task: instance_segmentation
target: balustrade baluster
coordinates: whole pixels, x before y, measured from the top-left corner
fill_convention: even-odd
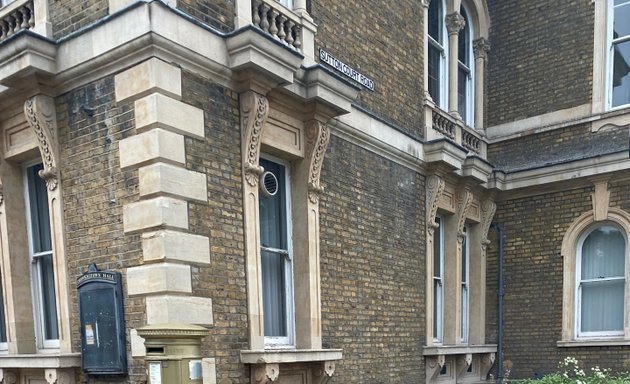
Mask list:
[[[254,0],[253,5],[252,11],[253,21],[254,25],[260,27],[261,18],[260,15],[260,5],[262,4],[262,0]]]
[[[284,41],[286,36],[285,25],[285,23],[287,19],[284,15],[280,14],[278,20],[278,36],[280,39],[280,40]]]
[[[28,20],[29,20],[29,10],[25,7],[21,7],[19,10],[21,14],[22,22],[20,26],[21,29],[29,29],[30,27]]]
[[[273,37],[277,37],[278,31],[277,22],[277,18],[279,14],[275,9],[272,9],[270,15],[270,23],[269,32]]]
[[[294,40],[294,47],[299,51],[301,48],[302,43],[301,40],[301,27],[300,25],[296,25],[294,28],[295,37]]]
[[[15,10],[17,11],[14,11],[13,16],[15,20],[14,31],[14,33],[17,33],[21,28],[21,13],[19,10]]]
[[[270,8],[267,4],[263,4],[261,8],[261,23],[260,25],[262,30],[266,32],[269,32],[269,27],[268,12]]]
[[[293,38],[293,28],[295,25],[295,24],[292,20],[288,20],[287,25],[286,23],[287,32],[285,40],[289,46],[293,46],[294,39]]]
[[[4,40],[8,35],[7,36],[8,26],[5,20],[0,20],[0,41]]]

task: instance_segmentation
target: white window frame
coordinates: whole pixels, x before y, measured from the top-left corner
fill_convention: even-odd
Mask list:
[[[261,154],[259,158],[282,165],[285,169],[285,174],[286,212],[287,250],[274,250],[280,253],[287,253],[285,260],[285,277],[286,320],[287,337],[264,336],[264,340],[265,348],[273,349],[276,348],[282,349],[295,347],[295,316],[293,266],[292,214],[291,193],[291,171],[289,162],[279,158],[266,154]],[[271,248],[265,248],[268,251],[275,251]],[[260,244],[261,252],[264,247]],[[262,309],[264,319],[264,305]]]
[[[616,338],[622,338],[624,335],[624,330],[614,331],[588,332],[581,332],[581,272],[582,250],[584,242],[591,233],[601,227],[606,226],[614,227],[621,233],[624,238],[625,243],[624,256],[625,254],[624,278],[609,278],[605,280],[624,280],[624,292],[626,292],[628,261],[628,242],[627,235],[624,230],[614,223],[606,221],[590,226],[580,237],[577,243],[575,253],[576,257],[575,262],[576,269],[575,276],[575,311],[574,315],[575,321],[575,331],[576,339],[593,339]],[[625,325],[626,311],[626,304],[628,299],[624,293],[624,309],[623,321]]]
[[[276,0],[276,1],[284,6],[289,9],[293,9],[293,0]]]
[[[473,44],[474,32],[471,19],[471,13],[467,7],[462,2],[460,12],[463,18],[465,13],[466,22],[464,28],[468,30],[468,39],[466,46],[469,62],[468,67],[457,58],[458,76],[459,78],[460,69],[467,71],[465,96],[466,98],[464,116],[462,116],[464,123],[470,127],[474,126],[475,111],[474,110],[474,97],[475,59],[473,49]],[[459,97],[459,81],[457,87],[457,92]],[[459,99],[458,101],[458,109],[459,107]]]
[[[613,38],[614,16],[614,0],[607,0],[607,15],[606,22],[607,20],[606,42],[607,46],[606,69],[606,109],[611,111],[626,108],[630,106],[630,103],[623,104],[618,106],[612,106],[613,92],[613,85],[612,87],[614,68],[614,46],[617,44],[630,41],[630,35],[625,36],[615,39]],[[616,6],[630,6],[630,0]]]
[[[14,1],[16,0],[0,0],[0,7],[3,7],[8,5]]]
[[[29,256],[31,267],[31,286],[33,301],[33,318],[35,321],[35,333],[37,340],[37,347],[40,349],[57,349],[61,346],[59,338],[55,339],[45,339],[45,320],[43,306],[43,291],[42,280],[38,261],[35,259],[51,255],[53,260],[53,272],[56,276],[57,272],[54,267],[54,254],[53,250],[42,252],[35,254],[33,248],[33,239],[31,215],[30,192],[27,173],[28,169],[36,165],[41,164],[41,160],[30,162],[23,164],[23,178],[24,188],[25,208],[28,240]],[[57,328],[58,338],[60,333],[59,325],[60,325],[58,308],[54,308],[57,315]],[[55,284],[55,306],[58,306],[57,288]],[[50,222],[50,230],[53,231],[53,226]],[[51,242],[54,242],[51,234]]]
[[[7,312],[6,302],[5,298],[5,294],[4,281],[5,281],[4,270],[0,270],[0,303],[1,309],[0,313],[1,317],[0,319],[4,324],[4,337],[6,341],[0,343],[0,353],[8,353],[8,343],[9,339],[8,330],[8,320],[6,316]]]
[[[440,238],[437,244],[439,250],[440,272],[440,276],[436,277],[434,271],[431,271],[433,292],[434,308],[434,314],[430,314],[433,316],[434,328],[433,340],[435,344],[440,344],[443,342],[444,308],[444,220],[443,216],[437,215],[435,221],[439,225],[434,233],[438,233]],[[436,282],[438,282],[438,286],[440,287],[439,292],[436,292]],[[438,300],[434,300],[437,296]],[[436,244],[434,238],[434,245]],[[435,255],[433,255],[434,259],[435,261]]]
[[[470,239],[470,230],[466,224],[463,229],[464,233],[464,243],[462,247],[462,272],[460,275],[462,279],[461,284],[461,343],[468,343],[469,338],[470,318]]]
[[[440,58],[438,72],[438,87],[439,97],[437,100],[433,100],[436,105],[442,109],[446,109],[448,104],[449,91],[448,86],[448,34],[445,21],[446,9],[446,3],[442,0],[432,0],[431,3],[440,1],[441,7],[441,13],[438,19],[440,22],[439,28],[442,39],[442,43],[436,41],[427,31],[427,43],[429,47],[427,50],[427,67],[428,65],[428,53],[432,46],[440,52]],[[427,90],[428,93],[428,84],[426,84]]]

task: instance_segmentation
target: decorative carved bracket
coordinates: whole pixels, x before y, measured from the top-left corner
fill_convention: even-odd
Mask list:
[[[488,353],[483,355],[481,359],[480,370],[480,377],[485,378],[488,374],[494,363],[495,359],[495,353]]]
[[[257,364],[252,367],[252,381],[257,384],[265,384],[276,381],[279,376],[279,364]]]
[[[437,213],[438,205],[445,188],[445,183],[443,179],[436,175],[432,175],[427,178],[426,187],[427,191],[426,204],[426,225],[429,232],[429,236],[432,236],[434,229],[438,226],[435,220]]]
[[[253,187],[257,187],[259,178],[263,171],[262,167],[259,164],[259,158],[263,129],[269,110],[269,104],[266,97],[254,92],[250,91],[240,95],[240,106],[242,130],[242,142],[244,177],[249,185]]]
[[[75,383],[74,376],[74,371],[71,369],[45,369],[45,378],[48,384],[70,384]]]
[[[330,379],[333,375],[335,371],[335,361],[325,361],[317,364],[313,371],[313,384],[326,384]]]
[[[29,124],[38,140],[40,150],[43,163],[44,169],[39,172],[39,176],[43,178],[46,182],[48,189],[52,191],[56,189],[59,177],[58,172],[58,167],[59,161],[57,146],[57,125],[55,107],[53,98],[45,95],[37,95],[25,101],[24,108],[25,115]]]
[[[469,367],[470,367],[473,361],[472,353],[468,353],[468,354],[458,356],[457,359],[456,366],[457,364],[457,377],[459,377],[464,374]]]
[[[481,243],[483,255],[485,255],[487,247],[490,243],[487,237],[492,220],[496,211],[496,203],[491,200],[483,200],[481,207],[481,219],[482,241]]]
[[[450,14],[446,15],[445,20],[446,27],[449,35],[458,34],[460,30],[464,28],[466,23],[464,17],[457,12],[455,12]]]
[[[5,369],[0,369],[0,384],[15,384],[17,383],[17,379],[18,377],[16,372],[14,371],[9,370]]]
[[[445,355],[439,355],[435,356],[427,357],[426,368],[426,382],[429,382],[437,377],[443,366],[445,365],[446,361]]]
[[[320,184],[320,180],[321,170],[325,153],[330,139],[330,129],[326,123],[318,120],[311,120],[306,125],[306,137],[307,141],[306,152],[306,160],[309,161],[308,188],[308,197],[312,204],[317,204],[319,200],[319,196],[323,189]]]
[[[459,192],[457,196],[457,207],[456,211],[457,223],[457,235],[458,243],[461,245],[463,242],[465,234],[464,233],[465,220],[469,210],[472,204],[473,199],[473,195],[471,191],[467,188],[462,188]]]

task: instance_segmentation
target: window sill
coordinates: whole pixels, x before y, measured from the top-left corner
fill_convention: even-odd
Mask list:
[[[81,357],[80,353],[71,353],[69,354],[14,354],[0,355],[0,368],[36,368],[40,369],[45,368],[66,368],[81,367]]]
[[[630,345],[630,340],[626,339],[612,338],[607,339],[586,339],[580,340],[562,341],[558,341],[557,344],[558,347],[568,348],[575,347],[586,347],[609,346],[625,346]]]
[[[497,349],[497,345],[493,344],[486,345],[452,345],[432,346],[428,346],[423,347],[423,356],[449,355],[477,354],[488,353],[496,353]]]
[[[242,363],[247,364],[277,364],[290,363],[311,362],[334,361],[342,359],[342,349],[305,350],[293,349],[279,350],[275,350],[242,350],[240,353]]]

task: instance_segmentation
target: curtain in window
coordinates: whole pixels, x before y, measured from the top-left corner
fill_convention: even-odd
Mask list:
[[[582,247],[580,284],[581,298],[581,332],[598,332],[623,331],[624,319],[625,254],[625,240],[620,231],[611,226],[603,226],[591,232],[585,240]]]
[[[630,104],[630,1],[626,0],[615,0],[613,8],[613,15],[614,19],[613,26],[612,47],[613,51],[612,68],[612,107]]]
[[[278,191],[275,196],[267,197],[261,196],[259,201],[260,223],[261,255],[263,302],[265,336],[276,337],[288,337],[287,322],[287,293],[286,270],[291,267],[286,265],[288,257],[287,236],[287,220],[285,188],[285,168],[281,165],[261,159],[260,163],[266,171],[273,172],[279,183]]]

